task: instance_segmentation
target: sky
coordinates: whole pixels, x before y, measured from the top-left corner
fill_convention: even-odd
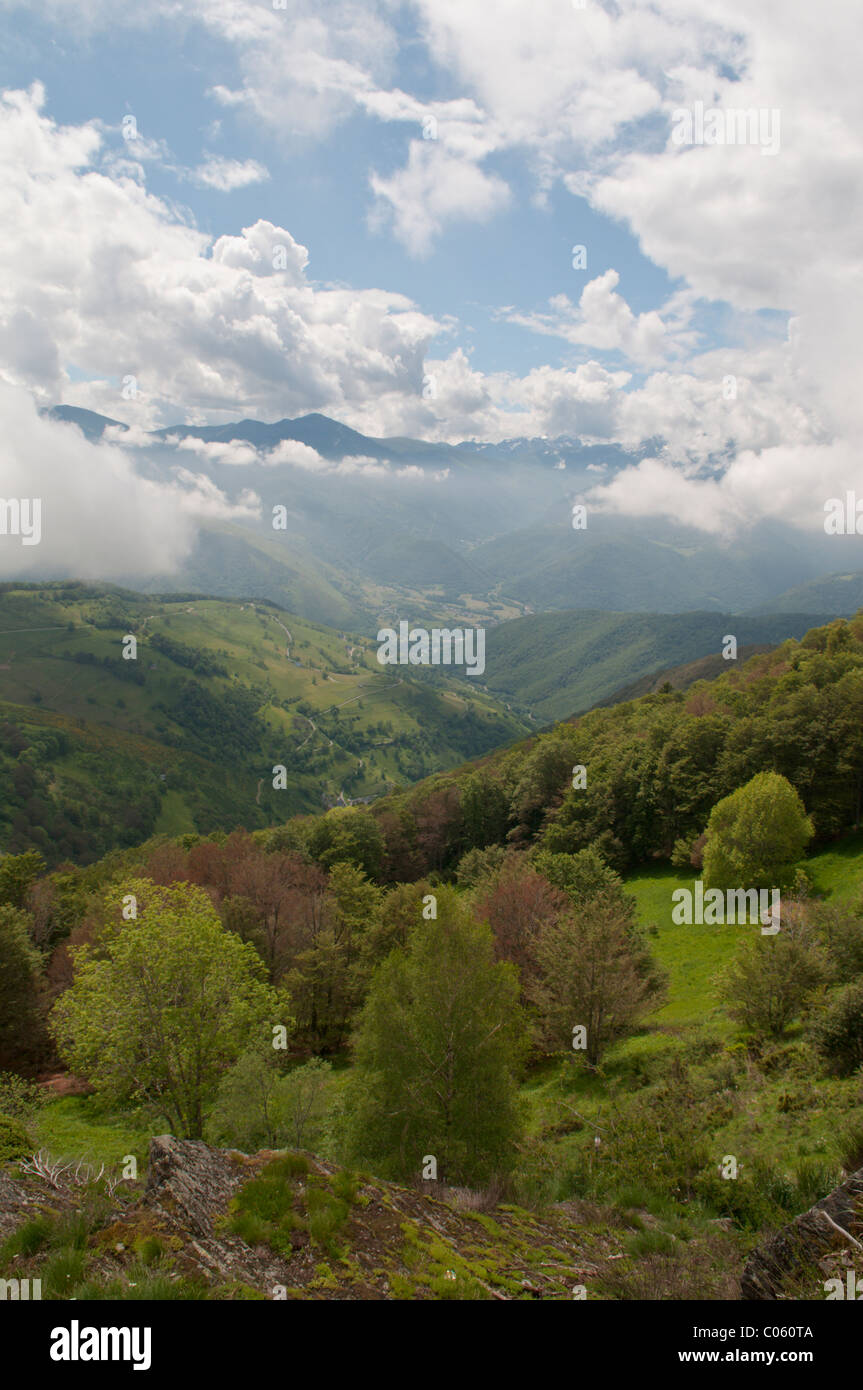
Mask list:
[[[697,528],[717,531],[771,517],[802,527],[820,527],[825,498],[863,487],[859,447],[863,394],[859,389],[863,92],[855,64],[863,22],[857,0],[582,0],[136,0],[0,0],[0,399],[10,422],[2,495],[21,489],[50,452],[61,472],[70,431],[40,418],[37,407],[61,402],[84,406],[138,427],[283,418],[318,410],[367,433],[455,441],[560,435],[632,446],[657,437],[664,447],[596,489],[596,503],[633,515],[670,514]],[[185,476],[182,505],[133,482],[141,506],[166,507],[174,527],[193,515],[231,514],[202,476]],[[81,445],[98,477],[134,478],[134,450]],[[684,124],[698,109],[721,113],[706,140]]]

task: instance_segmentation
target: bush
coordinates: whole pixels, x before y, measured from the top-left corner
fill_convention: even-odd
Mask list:
[[[33,1150],[33,1144],[29,1133],[19,1120],[7,1115],[0,1115],[0,1162],[20,1159],[29,1155]]]
[[[799,794],[786,778],[773,772],[762,772],[714,806],[708,822],[704,855],[704,883],[706,888],[737,888],[790,889],[796,882],[796,868],[814,831]]]
[[[731,1018],[759,1037],[779,1037],[802,1010],[809,997],[824,977],[825,967],[823,956],[816,945],[803,933],[792,934],[784,929],[777,935],[759,935],[746,941],[720,983],[720,994]]]
[[[832,978],[836,984],[847,984],[863,974],[863,903],[835,905],[820,903],[809,909],[812,923],[825,948],[831,967]]]
[[[326,1113],[331,1065],[317,1057],[287,1073],[280,1073],[273,1051],[267,1057],[253,1052],[245,1053],[222,1079],[216,1101],[208,1121],[207,1133],[214,1142],[235,1145],[248,1153],[263,1147],[281,1148],[289,1143],[296,1147],[317,1148],[322,1136]]]
[[[28,1120],[46,1100],[45,1092],[36,1084],[25,1079],[16,1072],[0,1072],[0,1115],[6,1116],[22,1121]]]
[[[812,1029],[812,1039],[817,1050],[831,1071],[841,1076],[849,1076],[863,1065],[863,980],[858,980],[844,988],[832,1001],[817,1020]]]

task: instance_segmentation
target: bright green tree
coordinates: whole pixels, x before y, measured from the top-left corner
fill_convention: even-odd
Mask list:
[[[575,906],[601,893],[614,893],[622,902],[627,899],[622,890],[622,880],[619,874],[607,864],[595,847],[591,846],[574,853],[551,852],[543,848],[531,856],[533,867],[551,883],[565,892]],[[628,902],[633,905],[631,897]]]
[[[384,837],[377,822],[370,812],[358,807],[336,807],[317,820],[308,840],[308,853],[327,869],[339,862],[351,863],[373,877],[380,871],[384,848]]]
[[[376,970],[355,1036],[356,1069],[345,1108],[351,1117],[348,1144],[355,1156],[375,1165],[384,1175],[400,1178],[420,1176],[426,1157],[436,1158],[438,1178],[477,1185],[510,1168],[521,1127],[516,1087],[525,1043],[525,1020],[519,1005],[518,974],[509,963],[495,963],[492,934],[486,925],[475,923],[453,889],[437,888],[437,920],[418,920],[404,949],[396,949]]]
[[[173,1132],[188,1137],[201,1137],[205,1109],[215,1093],[220,1076],[246,1050],[285,1020],[278,994],[265,983],[266,969],[252,946],[224,927],[205,891],[186,882],[163,888],[139,879],[116,889],[120,899],[131,894],[137,901],[137,918],[108,926],[96,944],[73,949],[74,981],[52,1011],[52,1027],[68,1064],[114,1100],[151,1103],[166,1120]]]
[[[322,1138],[327,1104],[327,1092],[331,1070],[330,1064],[316,1057],[288,1072],[279,1070],[278,1054],[271,1048],[265,1051],[251,1051],[243,1054],[221,1080],[217,1097],[208,1121],[207,1133],[215,1142],[235,1145],[250,1153],[264,1147],[291,1147],[315,1149]]]
[[[748,783],[715,805],[708,821],[704,854],[704,883],[707,888],[787,888],[793,883],[795,869],[813,833],[813,825],[796,790],[784,776],[770,772],[756,774]]]

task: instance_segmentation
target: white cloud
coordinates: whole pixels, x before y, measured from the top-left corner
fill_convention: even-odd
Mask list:
[[[90,578],[120,572],[131,576],[173,570],[192,548],[201,520],[241,520],[260,515],[260,501],[248,490],[233,504],[207,477],[180,469],[176,481],[157,482],[138,475],[128,455],[114,444],[91,443],[77,427],[39,413],[29,392],[0,380],[0,404],[4,433],[0,472],[0,497],[39,499],[41,506],[41,542],[25,547],[17,536],[0,535],[0,574],[21,576],[34,572]]]
[[[38,391],[47,404],[61,399],[150,427],[203,412],[220,417],[298,413],[317,407],[342,416],[382,396],[421,393],[423,357],[438,325],[403,296],[376,289],[318,288],[306,279],[307,251],[284,229],[264,221],[215,241],[179,220],[170,206],[128,178],[112,179],[94,167],[102,137],[93,127],[58,127],[41,113],[42,91],[6,94],[0,104],[0,211],[5,231],[0,247],[0,367],[9,378]],[[120,390],[123,378],[134,378],[136,393],[125,399]],[[70,366],[87,379],[72,382],[65,373]]]
[[[660,312],[649,311],[635,316],[624,298],[615,291],[620,277],[616,270],[610,269],[586,284],[576,307],[565,293],[550,298],[548,313],[506,313],[507,320],[541,333],[559,337],[572,344],[621,353],[635,363],[654,365],[662,361],[672,352],[680,352],[693,342],[693,336],[666,322]]]
[[[846,444],[800,447],[781,445],[758,454],[746,450],[737,456],[718,478],[692,475],[660,459],[650,458],[620,472],[613,480],[590,491],[586,497],[595,506],[631,516],[666,516],[701,531],[724,536],[737,534],[765,518],[823,534],[825,503],[829,498],[844,498],[847,487],[863,496],[863,465]]]
[[[193,436],[178,438],[168,435],[167,442],[175,442],[178,450],[193,452],[207,463],[241,467],[258,462],[258,454],[252,445],[242,441],[205,441]]]
[[[379,205],[372,222],[380,226],[390,214],[395,234],[414,255],[423,256],[429,253],[434,242],[446,226],[457,220],[485,222],[508,205],[511,195],[507,184],[497,175],[487,173],[472,159],[455,154],[437,141],[415,140],[411,142],[407,165],[388,178],[372,172],[370,183]]]
[[[227,192],[269,179],[269,172],[262,164],[252,159],[240,161],[224,157],[212,156],[189,173],[191,180],[199,185],[220,191]]]

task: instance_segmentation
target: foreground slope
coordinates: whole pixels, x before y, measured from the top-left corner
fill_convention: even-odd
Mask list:
[[[601,1297],[602,1274],[622,1255],[620,1222],[611,1226],[601,1211],[571,1203],[541,1215],[514,1207],[499,1208],[492,1216],[464,1205],[465,1195],[450,1191],[445,1199],[346,1171],[311,1155],[265,1151],[252,1156],[164,1136],[151,1140],[146,1184],[121,1184],[107,1201],[86,1203],[77,1228],[87,1227],[71,1271],[66,1260],[61,1278],[56,1253],[64,1227],[82,1207],[81,1170],[49,1168],[38,1174],[30,1163],[0,1169],[0,1276],[43,1279],[42,1298],[151,1298],[384,1300],[397,1299],[571,1299],[576,1284]],[[32,1234],[16,1242],[15,1234],[26,1226]]]

